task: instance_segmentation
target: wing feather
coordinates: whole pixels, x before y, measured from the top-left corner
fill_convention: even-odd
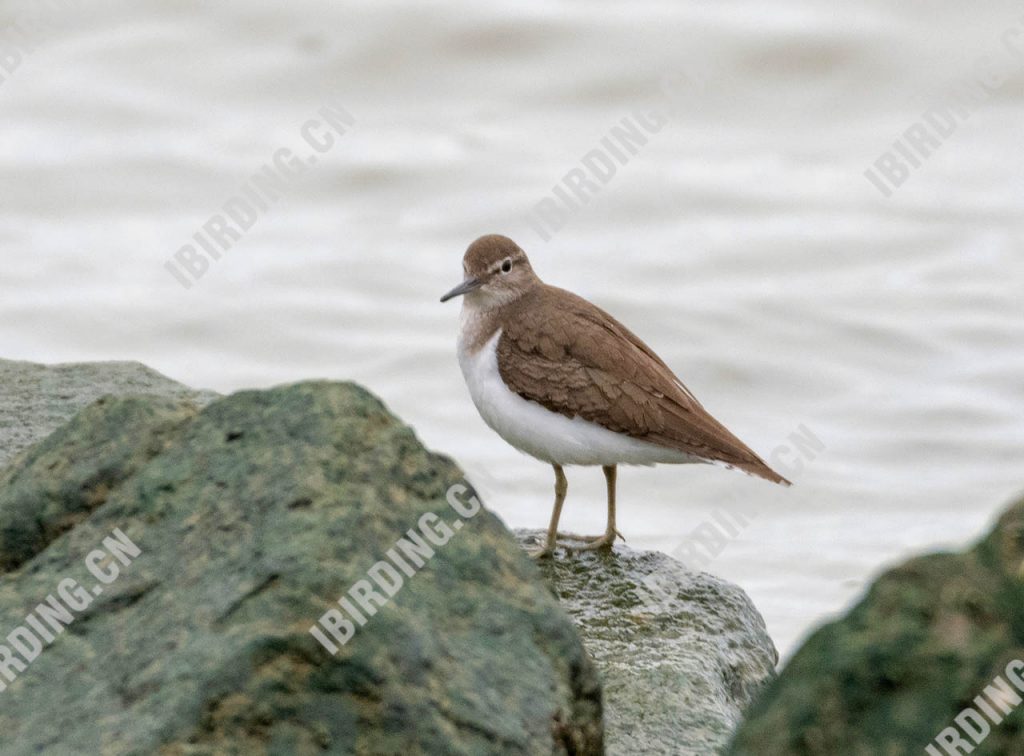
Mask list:
[[[535,295],[537,301],[522,302],[514,317],[507,319],[498,346],[499,371],[507,386],[521,396],[569,418],[580,417],[615,432],[735,467],[775,482],[787,483],[747,446],[710,415],[658,355],[626,327],[588,301],[564,291],[546,287]]]

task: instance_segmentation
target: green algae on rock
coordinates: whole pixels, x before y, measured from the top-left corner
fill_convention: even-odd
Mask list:
[[[0,524],[5,560],[0,576],[0,628],[13,629],[67,576],[92,586],[82,559],[118,527],[142,550],[129,568],[1,694],[0,735],[3,753],[264,754],[603,754],[601,693],[597,675],[571,622],[500,521],[485,510],[475,517],[333,658],[308,633],[312,623],[426,513],[452,518],[445,493],[463,477],[452,461],[430,453],[373,396],[351,384],[313,383],[232,395],[200,409],[190,400],[111,398],[91,407],[17,458],[0,483]]]
[[[961,554],[937,554],[917,558],[879,577],[862,601],[845,617],[820,629],[806,642],[752,710],[729,751],[736,756],[834,756],[870,754],[919,755],[1013,661],[1024,659],[1024,500],[1011,508],[998,522],[993,531],[975,547]],[[973,751],[976,756],[997,756],[1024,753],[1024,707],[1019,707],[992,731]]]

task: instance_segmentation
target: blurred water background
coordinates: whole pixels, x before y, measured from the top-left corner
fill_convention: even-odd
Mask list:
[[[956,547],[973,539],[1024,484],[1024,153],[1024,64],[888,199],[863,173],[933,103],[944,102],[981,56],[1001,56],[1000,34],[1024,22],[1024,8],[1014,3],[901,2],[524,2],[499,6],[450,2],[111,1],[94,3],[2,3],[0,26],[28,11],[43,20],[31,51],[0,87],[0,357],[42,361],[138,359],[187,384],[223,391],[317,378],[354,379],[375,391],[432,446],[454,456],[509,526],[545,526],[553,496],[550,470],[508,448],[482,424],[469,400],[453,354],[459,309],[437,298],[460,279],[462,251],[480,233],[509,233],[530,253],[541,275],[600,303],[648,340],[714,414],[764,455],[804,424],[825,446],[788,491],[709,466],[623,471],[619,525],[632,546],[672,551],[726,501],[758,517],[706,567],[749,591],[784,653],[819,622],[852,603],[880,568],[925,549]],[[300,128],[322,105],[341,100],[357,123],[240,242],[187,291],[163,265],[279,147],[301,148]],[[535,233],[525,216],[624,117],[658,102],[665,77],[678,83],[675,117],[548,242]],[[574,470],[564,522],[573,531],[600,532],[604,522],[603,478],[597,470]]]

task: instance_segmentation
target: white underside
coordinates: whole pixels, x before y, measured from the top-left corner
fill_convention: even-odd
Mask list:
[[[499,373],[497,357],[497,347],[501,334],[500,330],[478,353],[472,355],[460,340],[459,361],[473,401],[485,422],[507,442],[517,449],[542,461],[562,465],[583,465],[587,466],[677,464],[704,462],[700,458],[616,433],[578,417],[571,419],[549,410],[537,403],[522,398],[507,387]]]

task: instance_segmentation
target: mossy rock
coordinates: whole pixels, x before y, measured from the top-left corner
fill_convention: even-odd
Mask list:
[[[67,577],[90,589],[96,583],[83,559],[119,528],[142,552],[0,695],[0,752],[13,756],[38,753],[159,754],[602,754],[602,691],[574,625],[501,522],[485,510],[470,519],[338,653],[331,656],[308,631],[424,515],[457,522],[446,495],[464,476],[450,460],[426,451],[412,432],[363,389],[349,384],[309,383],[266,391],[245,391],[201,407],[187,398],[109,398],[91,406],[44,441],[24,451],[0,477],[0,628],[13,629]]]
[[[1015,659],[1024,660],[1024,500],[1011,508],[999,521],[992,533],[975,547],[961,554],[936,554],[915,559],[879,578],[864,598],[846,617],[821,629],[810,638],[760,700],[736,736],[730,753],[739,756],[840,756],[924,754],[926,748]],[[1000,756],[1024,753],[1024,707],[1020,707],[997,726],[979,746],[968,740],[975,756]]]
[[[764,685],[773,679],[778,656],[759,612],[742,589],[712,575],[690,570],[663,553],[638,551],[619,543],[612,554],[558,552],[557,558],[542,564],[543,572],[575,622],[602,677],[605,697],[606,742],[610,753],[679,756],[710,756],[726,746],[745,709]],[[523,545],[538,545],[545,536],[540,532],[516,531]]]

